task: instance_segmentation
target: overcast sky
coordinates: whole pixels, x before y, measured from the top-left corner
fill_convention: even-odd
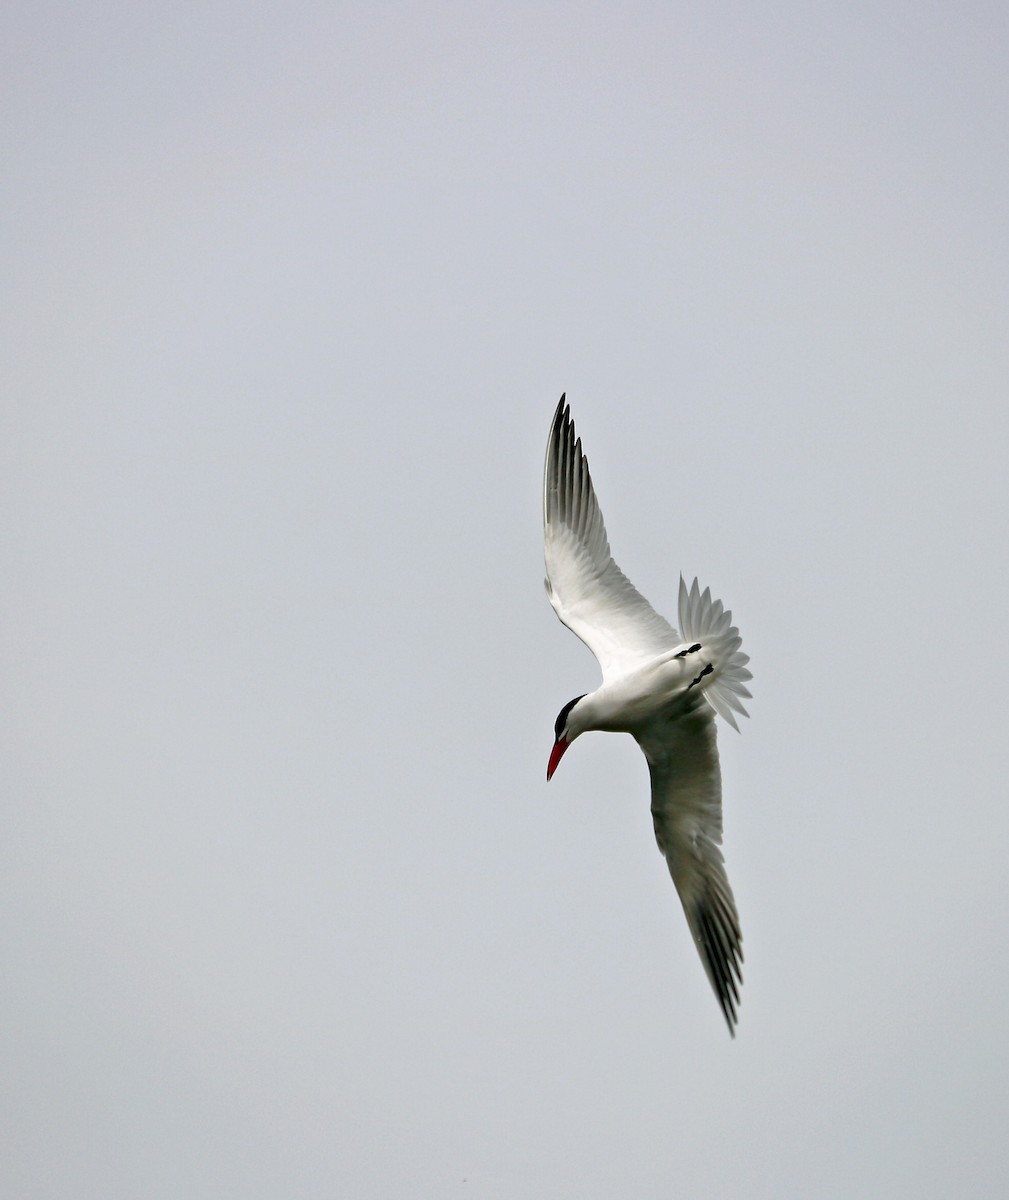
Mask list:
[[[0,46],[5,226],[2,279],[2,827],[0,837],[2,1195],[30,1200],[356,1200],[866,1197],[989,1198],[1005,1190],[1008,1104],[1006,641],[1009,383],[1009,12],[1004,4],[357,3],[63,4],[9,4]],[[598,682],[594,659],[555,619],[542,590],[541,474],[548,424],[564,389],[588,453],[617,562],[674,622],[677,578],[696,575],[732,608],[754,669],[752,720],[721,732],[727,862],[742,918],[746,964],[738,1038],[729,1039],[651,832],[646,764],[630,738],[598,734],[579,740],[548,787],[544,777],[557,709]]]

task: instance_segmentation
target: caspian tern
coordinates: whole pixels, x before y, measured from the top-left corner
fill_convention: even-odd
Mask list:
[[[600,663],[602,686],[565,704],[555,721],[555,739],[547,770],[548,781],[573,740],[589,730],[628,732],[638,741],[648,763],[651,782],[651,809],[657,842],[669,868],[703,965],[734,1037],[743,957],[739,919],[720,848],[722,840],[721,785],[714,716],[716,712],[738,731],[734,713],[747,715],[740,698],[751,696],[744,683],[753,677],[730,613],[694,580],[689,590],[680,576],[678,608],[680,635],[651,607],[615,564],[582,448],[563,395],[550,426],[544,477],[544,531],[547,593],[558,618],[587,645]]]

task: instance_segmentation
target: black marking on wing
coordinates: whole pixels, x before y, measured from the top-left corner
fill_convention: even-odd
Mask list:
[[[694,907],[690,922],[700,954],[726,1020],[730,1031],[734,1035],[738,1016],[743,956],[740,931],[731,905],[712,888],[707,890]]]

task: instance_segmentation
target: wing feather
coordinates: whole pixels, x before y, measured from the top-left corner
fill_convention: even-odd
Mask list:
[[[698,699],[689,711],[671,719],[654,721],[636,737],[648,761],[651,778],[652,813],[656,839],[667,863],[703,964],[731,1033],[734,1035],[742,981],[742,936],[734,898],[725,870],[721,848],[722,834],[721,786],[714,717]]]
[[[589,468],[563,395],[550,428],[544,474],[544,544],[547,594],[558,618],[588,646],[599,662],[605,680],[620,676],[679,643],[677,632],[648,603],[621,572],[611,555],[603,519],[593,488]]]

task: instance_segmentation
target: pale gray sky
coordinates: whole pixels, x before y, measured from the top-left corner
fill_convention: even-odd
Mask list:
[[[3,739],[0,855],[2,1195],[33,1200],[144,1200],[733,1198],[990,1197],[1005,1190],[1009,1060],[1005,1019],[1009,753],[1005,725],[1009,382],[1009,9],[994,4],[354,4],[58,5],[10,5],[0,43],[6,226],[3,255]],[[556,710],[598,680],[592,656],[555,620],[542,591],[540,476],[550,414],[565,388],[586,446],[618,563],[672,620],[678,574],[699,575],[733,610],[754,668],[752,721],[721,733],[728,863],[745,930],[746,977],[738,1039],[729,1040],[651,833],[645,763],[630,738],[587,736],[544,783]]]

